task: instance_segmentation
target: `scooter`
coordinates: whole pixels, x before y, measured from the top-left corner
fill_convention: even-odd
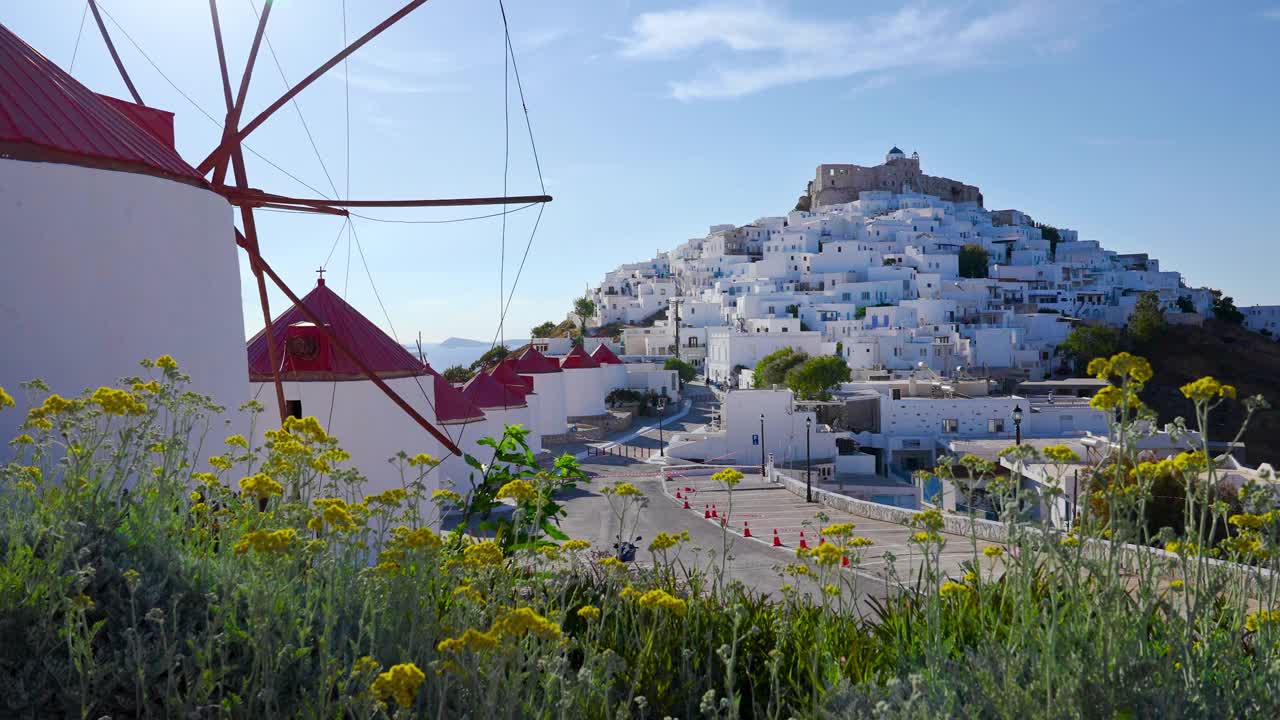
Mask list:
[[[617,559],[623,562],[631,562],[635,560],[636,554],[638,547],[635,543],[637,543],[643,539],[638,535],[634,541],[622,541],[619,536],[619,543],[614,543],[613,547],[617,551],[616,555]]]

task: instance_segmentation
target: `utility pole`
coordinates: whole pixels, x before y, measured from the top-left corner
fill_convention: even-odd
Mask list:
[[[683,299],[675,298],[670,301],[674,311],[674,318],[673,318],[675,337],[675,357],[678,361],[680,357],[679,314],[679,309]]]

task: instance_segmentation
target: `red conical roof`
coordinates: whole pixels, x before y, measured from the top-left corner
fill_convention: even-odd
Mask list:
[[[426,370],[433,376],[434,388],[434,407],[437,420],[444,425],[465,423],[483,420],[485,416],[462,392],[453,386],[438,373],[428,365]]]
[[[481,372],[472,377],[463,387],[462,393],[471,403],[482,410],[493,409],[519,408],[527,406],[523,393],[511,387],[504,385],[491,376]]]
[[[575,346],[564,358],[561,362],[561,369],[583,369],[598,368],[601,364],[585,352],[581,346]]]
[[[4,154],[22,159],[59,162],[162,175],[204,185],[201,175],[181,158],[172,146],[172,114],[95,94],[6,28],[0,24],[0,144],[5,145]]]
[[[425,365],[327,287],[322,279],[301,301],[320,318],[348,348],[352,349],[379,377],[384,379],[425,375],[429,372]],[[296,343],[285,339],[305,334],[302,330],[311,323],[298,306],[294,306],[272,321],[271,331],[276,340],[277,351],[281,353],[281,378],[292,381],[352,381],[368,379],[361,369],[336,347],[331,347],[326,334],[316,332]],[[248,360],[250,379],[257,382],[272,381],[272,373],[265,332],[261,331],[248,342]]]
[[[513,362],[513,366],[518,374],[540,374],[561,372],[559,364],[555,361],[545,356],[535,348],[530,346]]]
[[[603,341],[590,356],[602,365],[624,364],[616,355]]]
[[[489,370],[489,374],[500,382],[524,394],[533,393],[534,385],[532,378],[521,377],[512,367],[514,358],[506,358]]]

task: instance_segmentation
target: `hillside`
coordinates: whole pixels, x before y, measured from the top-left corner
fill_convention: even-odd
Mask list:
[[[1141,351],[1153,364],[1155,375],[1143,394],[1143,400],[1158,412],[1162,422],[1168,422],[1181,415],[1193,424],[1191,403],[1178,391],[1181,385],[1208,374],[1236,386],[1240,399],[1260,393],[1274,405],[1280,407],[1280,344],[1237,326],[1208,320],[1204,327],[1170,326],[1160,338]],[[1247,458],[1250,465],[1265,462],[1280,464],[1280,409],[1272,409],[1256,413],[1243,439],[1247,447]],[[1244,416],[1242,403],[1227,402],[1211,418],[1211,439],[1224,440],[1232,438]]]

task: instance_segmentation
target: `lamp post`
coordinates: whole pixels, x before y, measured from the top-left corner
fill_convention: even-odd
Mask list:
[[[811,449],[810,434],[812,423],[812,418],[807,416],[806,422],[806,500],[809,504],[813,502],[811,486]]]
[[[1015,428],[1015,445],[1020,446],[1021,444],[1021,425],[1023,416],[1023,412],[1019,405],[1015,405],[1012,415]]]
[[[765,440],[765,417],[764,413],[761,413],[760,418],[760,450],[761,458],[760,462],[761,472],[761,477],[762,481],[766,479]]]
[[[658,407],[660,415],[659,427],[660,443],[660,449],[659,456],[665,456],[665,444],[663,431],[665,416],[665,409],[667,404],[665,396],[658,399]]]

